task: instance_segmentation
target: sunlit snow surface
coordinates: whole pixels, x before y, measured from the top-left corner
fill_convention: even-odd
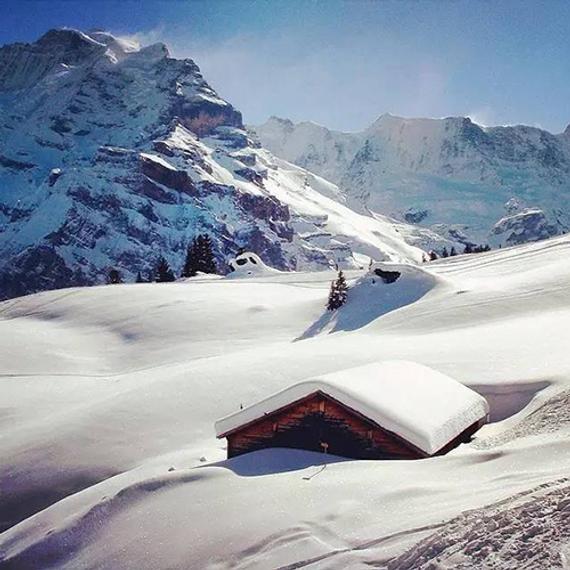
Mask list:
[[[570,454],[568,325],[570,321],[570,238],[558,239],[485,254],[458,257],[422,266],[431,285],[403,303],[396,302],[406,283],[372,284],[362,272],[347,272],[353,295],[342,311],[358,314],[349,327],[336,327],[334,318],[319,328],[333,272],[272,274],[242,279],[193,278],[181,283],[118,285],[44,293],[0,303],[1,412],[0,417],[0,509],[4,527],[20,522],[0,535],[0,567],[77,569],[298,568],[568,568],[568,531]],[[388,358],[418,361],[459,380],[488,398],[494,422],[482,429],[476,440],[443,457],[417,461],[356,461],[292,450],[267,450],[226,461],[223,441],[216,440],[213,421],[297,381]],[[368,321],[361,303],[372,308]]]

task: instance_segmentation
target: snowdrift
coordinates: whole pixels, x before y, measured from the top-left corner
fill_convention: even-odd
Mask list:
[[[449,285],[445,278],[439,276],[420,266],[408,264],[381,262],[377,262],[370,267],[368,273],[350,286],[347,303],[337,311],[332,312],[327,311],[303,333],[300,339],[305,339],[325,332],[350,331],[362,328],[382,316],[413,303],[420,299],[435,288],[443,288]]]

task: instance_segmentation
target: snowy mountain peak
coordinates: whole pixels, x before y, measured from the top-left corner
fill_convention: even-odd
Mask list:
[[[270,116],[266,123],[268,125],[274,124],[283,127],[288,128],[292,128],[294,127],[294,123],[289,119],[283,118],[273,115],[271,116]]]
[[[116,64],[131,56],[139,61],[143,58],[155,62],[170,56],[165,44],[160,43],[142,48],[135,42],[117,37],[102,31],[86,33],[73,29],[64,28],[50,30],[37,41],[30,44],[17,43],[0,48],[0,91],[14,91],[33,87],[39,82],[50,76],[60,76],[64,72],[79,68],[91,67],[97,64]]]

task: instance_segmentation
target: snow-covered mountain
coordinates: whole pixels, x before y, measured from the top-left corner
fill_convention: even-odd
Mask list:
[[[570,227],[570,128],[558,135],[529,126],[482,127],[463,117],[439,119],[408,119],[385,114],[364,131],[356,133],[336,132],[310,122],[294,124],[290,121],[273,117],[264,124],[254,129],[263,145],[276,155],[326,177],[340,186],[349,205],[363,212],[371,210],[428,227],[461,241],[489,242],[494,245],[508,245],[541,239],[568,231]]]
[[[9,45],[0,49],[0,298],[45,289],[102,282],[111,267],[117,268],[127,280],[150,271],[161,253],[179,272],[187,243],[199,232],[211,233],[221,268],[241,248],[256,251],[268,264],[279,269],[326,268],[336,263],[349,268],[365,261],[364,255],[380,259],[420,259],[422,252],[417,246],[427,248],[446,243],[435,234],[379,216],[375,219],[355,213],[337,201],[341,191],[333,184],[272,156],[248,135],[243,126],[241,114],[209,87],[193,60],[173,60],[162,43],[142,48],[103,32],[82,32],[65,29],[49,31],[35,43]]]

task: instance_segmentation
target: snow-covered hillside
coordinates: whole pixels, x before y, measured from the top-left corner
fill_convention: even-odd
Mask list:
[[[341,193],[335,185],[271,155],[252,140],[243,127],[241,115],[206,83],[194,61],[172,59],[163,43],[140,48],[102,32],[84,33],[68,29],[50,31],[33,44],[15,44],[0,48],[0,299],[52,288],[103,282],[111,267],[118,269],[128,281],[151,270],[162,253],[179,273],[187,245],[197,233],[211,234],[219,266],[226,270],[228,260],[243,248],[258,253],[267,264],[278,269],[326,269],[333,264],[358,267],[366,258],[410,260],[422,258],[420,248],[448,245],[438,234],[383,218],[372,219],[355,213],[337,201]]]
[[[347,204],[363,212],[370,210],[422,225],[461,241],[509,245],[542,239],[567,231],[570,227],[570,126],[563,134],[555,135],[538,128],[522,126],[484,128],[463,117],[439,119],[408,119],[385,114],[364,131],[357,133],[338,132],[307,122],[297,124],[274,117],[254,129],[263,145],[276,155],[323,176],[338,184],[346,196]]]
[[[136,569],[399,568],[568,568],[570,541],[568,533],[570,453],[568,324],[570,317],[570,239],[561,237],[533,244],[435,262],[410,271],[400,266],[402,277],[389,285],[361,271],[349,271],[349,302],[332,318],[324,319],[324,307],[333,272],[265,273],[249,278],[193,278],[180,283],[115,285],[47,292],[0,303],[0,359],[2,394],[0,421],[0,510],[4,532],[0,534],[0,569]],[[470,443],[445,456],[419,461],[355,461],[292,450],[267,450],[225,460],[224,442],[215,438],[214,421],[295,382],[388,358],[418,361],[459,380],[488,398],[492,422]]]

